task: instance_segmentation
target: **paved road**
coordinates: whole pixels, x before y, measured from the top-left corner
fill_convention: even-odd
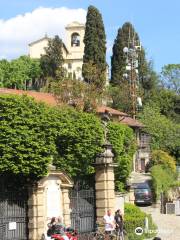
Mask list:
[[[141,210],[145,211],[147,213],[151,213],[154,221],[158,227],[158,232],[157,236],[160,237],[161,237],[162,240],[180,240],[180,216],[161,214],[159,211],[159,209],[156,209],[152,207],[141,207]]]
[[[130,176],[130,182],[133,187],[137,185],[138,183],[142,183],[149,182],[151,180],[151,176],[150,173],[142,173],[132,172]]]
[[[158,232],[157,236],[162,238],[160,239],[163,240],[180,240],[180,216],[161,214],[159,209],[155,208],[152,206],[148,207],[141,207],[141,210],[152,215],[153,220],[156,224],[158,227]],[[131,177],[130,181],[132,185],[132,186],[136,186],[138,183],[147,182],[151,180],[151,178],[150,174],[140,173],[133,172],[132,174],[131,172]]]

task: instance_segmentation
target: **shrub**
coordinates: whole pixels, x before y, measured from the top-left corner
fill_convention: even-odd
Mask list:
[[[80,177],[85,176],[94,172],[94,168],[92,165],[95,161],[96,155],[102,151],[103,137],[103,128],[100,121],[97,117],[92,114],[77,111],[71,108],[57,109],[56,119],[56,123],[57,139],[56,137],[57,154],[54,159],[54,163],[58,169],[65,171],[72,177]]]
[[[145,131],[149,134],[151,135],[151,149],[155,150],[160,149],[169,152],[175,157],[177,162],[179,161],[179,153],[180,147],[179,149],[180,129],[180,124],[176,124],[176,123],[165,116],[166,115],[161,114],[160,108],[155,104],[146,104],[142,112],[139,117],[142,122],[146,126],[144,130]]]
[[[156,227],[152,220],[151,215],[148,215],[140,210],[138,207],[129,203],[126,203],[125,206],[125,216],[124,220],[125,228],[129,240],[144,240],[144,238],[148,237],[152,237],[156,234],[150,234],[145,232],[141,235],[137,235],[135,232],[135,230],[137,227],[141,227],[144,231],[145,229],[145,219],[147,216],[149,224],[149,229],[151,230],[155,230],[156,228]]]
[[[127,126],[118,123],[112,122],[111,121],[108,125],[108,130],[109,130],[108,134],[108,138],[113,147],[113,152],[115,156],[114,160],[118,165],[115,169],[115,170],[116,189],[121,191],[123,189],[127,179],[132,169],[133,156],[136,150],[136,141],[134,135],[133,130]]]
[[[61,108],[56,115],[56,121],[57,135],[56,144],[58,153],[55,159],[54,163],[58,168],[67,172],[73,177],[83,177],[94,172],[94,167],[92,166],[98,153],[102,152],[103,136],[103,128],[100,119],[93,114],[77,111],[71,108]],[[108,134],[108,138],[112,145],[115,156],[115,160],[118,164],[116,171],[115,179],[118,181],[121,181],[121,186],[124,183],[131,170],[133,156],[135,149],[135,141],[132,129],[126,126],[119,124],[111,122],[108,126],[109,130]]]
[[[152,157],[151,164],[154,165],[162,165],[170,169],[174,172],[176,172],[176,164],[175,159],[166,152],[165,152],[161,150],[156,150],[152,152]]]
[[[51,110],[43,104],[37,103],[32,99],[25,96],[4,95],[0,95],[0,173],[12,173],[17,175],[19,174],[30,177],[40,177],[46,175],[47,171],[47,167],[51,160],[51,156],[55,151],[56,148],[54,142],[54,133],[51,129]]]
[[[77,175],[80,173],[85,175],[92,172],[91,164],[95,159],[97,153],[101,151],[101,147],[103,140],[103,129],[99,119],[92,114],[78,112],[72,109],[62,109],[50,108],[43,104],[35,102],[33,99],[26,96],[6,95],[0,95],[0,168],[0,173],[20,174],[26,177],[34,178],[38,178],[46,175],[48,166],[52,161],[52,157],[54,155],[53,162],[57,167],[73,176]]]
[[[102,147],[104,134],[102,125],[100,119],[93,114],[81,112],[71,108],[51,108],[42,103],[38,103],[31,98],[26,96],[6,95],[0,95],[0,157],[0,173],[20,174],[29,178],[38,178],[46,175],[49,163],[53,163],[57,168],[68,173],[72,177],[83,177],[94,172],[93,163],[98,153],[102,152]],[[112,144],[115,155],[115,161],[118,162],[118,168],[116,171],[116,179],[122,181],[126,179],[131,169],[132,158],[134,151],[134,139],[133,132],[129,127],[114,123],[109,123],[109,139]]]
[[[168,193],[166,192],[170,189],[174,182],[176,178],[176,174],[173,172],[168,168],[162,165],[155,165],[150,169],[152,178],[152,182],[153,190],[154,190],[156,199],[159,199],[160,197],[160,193],[163,192]]]

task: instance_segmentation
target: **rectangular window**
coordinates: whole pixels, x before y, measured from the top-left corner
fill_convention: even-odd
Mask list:
[[[72,69],[72,64],[70,63],[68,63],[68,69]]]

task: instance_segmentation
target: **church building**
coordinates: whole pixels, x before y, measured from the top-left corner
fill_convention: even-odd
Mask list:
[[[67,39],[66,43],[63,43],[63,49],[62,49],[64,61],[64,67],[71,76],[75,75],[77,79],[82,80],[82,66],[83,62],[84,46],[84,42],[83,42],[85,31],[85,25],[78,22],[71,22],[73,23],[67,25],[65,29],[66,29],[66,33]],[[46,35],[42,38],[29,44],[29,56],[32,58],[39,58],[42,56],[41,55],[45,54],[45,49],[48,45],[48,41],[51,39]]]

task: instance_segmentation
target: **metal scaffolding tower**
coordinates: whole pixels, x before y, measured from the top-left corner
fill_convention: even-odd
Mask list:
[[[133,37],[132,35],[129,28],[129,38],[127,43],[127,47],[124,47],[123,51],[126,58],[126,70],[123,76],[129,81],[129,91],[131,102],[131,114],[134,119],[136,118],[137,111],[137,107],[142,105],[141,98],[139,97],[138,96],[139,82],[138,67],[138,57],[141,50],[141,46],[140,42],[135,39],[135,33]]]

